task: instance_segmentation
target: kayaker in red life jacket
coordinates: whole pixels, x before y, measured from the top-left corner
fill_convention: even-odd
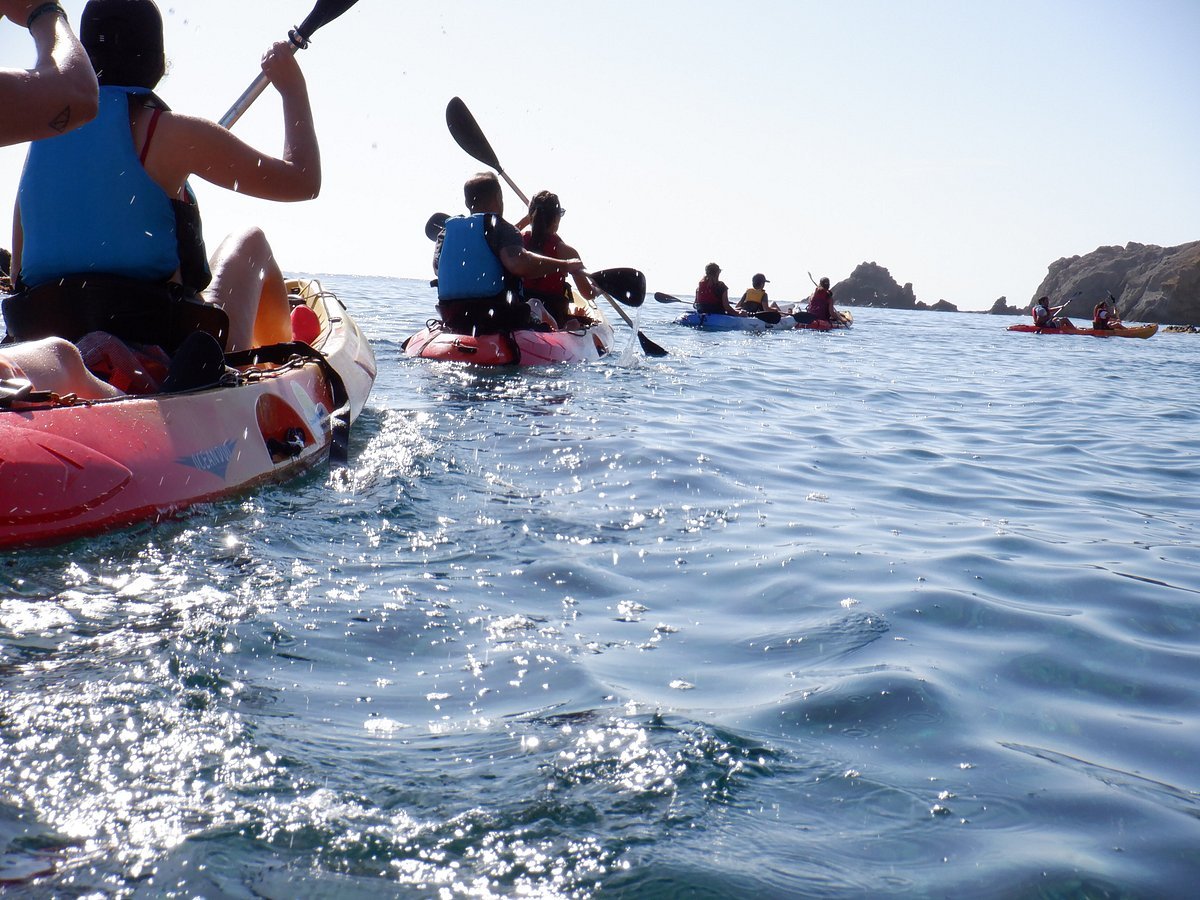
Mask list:
[[[1050,308],[1048,297],[1044,296],[1037,299],[1031,310],[1034,325],[1039,328],[1074,328],[1073,324],[1068,318],[1055,315],[1066,305]]]
[[[809,300],[806,311],[793,310],[792,314],[798,323],[807,324],[817,321],[840,322],[841,318],[834,308],[833,301],[833,294],[830,288],[830,281],[828,277],[822,277]]]
[[[540,191],[531,199],[529,209],[530,229],[522,234],[524,249],[543,256],[565,261],[579,258],[580,254],[572,247],[564,243],[558,233],[560,222],[565,213],[556,194],[549,191]],[[545,274],[525,277],[522,281],[524,295],[527,301],[533,299],[539,300],[553,318],[557,328],[562,329],[570,319],[579,317],[571,309],[571,290],[567,284],[567,269],[558,269]],[[591,299],[597,295],[588,279],[578,270],[571,273],[576,289],[584,298]]]
[[[1112,330],[1123,326],[1116,312],[1115,308],[1111,308],[1107,300],[1102,300],[1094,307],[1093,314],[1092,328],[1099,330]]]
[[[32,70],[0,70],[0,146],[57,136],[95,119],[99,91],[92,66],[60,7],[31,0],[0,0],[0,19],[5,17],[22,27],[28,27],[37,51],[37,62]],[[50,338],[8,345],[0,352],[0,398],[32,385],[35,390],[48,390],[61,395],[73,393],[86,400],[120,395],[120,391],[90,375],[77,348],[63,338]],[[11,258],[5,250],[4,276],[8,276]]]
[[[700,314],[720,314],[736,316],[743,314],[730,305],[728,298],[728,287],[718,279],[722,269],[714,261],[705,267],[705,277],[700,281],[695,294],[694,307]]]

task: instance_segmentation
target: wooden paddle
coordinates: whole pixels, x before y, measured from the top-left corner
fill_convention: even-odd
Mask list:
[[[447,126],[456,143],[468,154],[496,171],[528,208],[529,200],[503,169],[495,152],[464,101],[456,96],[449,101],[446,111]],[[596,281],[596,275],[615,272],[620,270],[603,270],[599,273],[584,273],[629,327],[634,329],[640,345],[648,356],[661,357],[669,355],[665,349],[655,343],[636,328],[632,320],[618,305],[617,298],[631,306],[639,306],[644,302],[645,292],[644,276],[635,269],[623,270],[637,273],[641,281],[640,290],[627,291],[622,288],[636,287],[636,279],[631,283],[627,276],[617,280]],[[606,287],[618,288],[612,294]],[[629,302],[636,297],[637,302]]]
[[[318,0],[312,10],[300,25],[289,32],[289,36],[293,53],[308,46],[309,40],[318,29],[339,17],[355,4],[358,0]],[[269,82],[265,74],[260,74],[219,121],[220,126],[230,129],[262,93]]]

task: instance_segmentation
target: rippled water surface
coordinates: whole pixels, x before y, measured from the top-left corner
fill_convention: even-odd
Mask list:
[[[351,897],[1140,897],[1189,896],[1200,877],[1200,558],[1196,336],[1161,334],[1148,341],[1009,335],[995,317],[860,310],[850,333],[705,334],[669,325],[679,307],[645,306],[640,327],[672,353],[663,361],[618,354],[591,366],[487,372],[405,359],[399,345],[431,313],[432,293],[421,282],[327,276],[375,342],[381,378],[354,435],[351,466],[203,509],[184,519],[0,559],[0,893],[10,896]]]

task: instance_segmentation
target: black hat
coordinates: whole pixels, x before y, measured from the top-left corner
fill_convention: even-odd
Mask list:
[[[162,17],[153,0],[89,0],[83,11],[80,22],[80,39],[89,56],[101,85],[154,88],[165,72]]]

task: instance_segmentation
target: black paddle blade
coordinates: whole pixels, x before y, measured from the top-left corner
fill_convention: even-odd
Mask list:
[[[446,117],[447,125],[452,136],[462,149],[477,160],[498,171],[502,170],[498,159],[489,142],[465,103],[458,97],[453,97],[449,102],[446,109]]]
[[[438,212],[430,216],[425,226],[425,235],[432,241],[436,241],[445,227],[446,221],[450,218],[449,214]]]
[[[656,301],[660,303],[683,303],[684,301],[671,295],[660,292],[655,292],[653,296]]]
[[[779,324],[782,317],[778,311],[771,310],[767,310],[756,314],[755,317],[769,324]]]
[[[669,355],[668,351],[648,338],[643,332],[637,331],[637,338],[645,354],[650,357],[664,357]]]
[[[645,302],[646,282],[644,274],[639,270],[631,268],[613,268],[589,273],[590,277],[597,286],[614,299],[630,307],[639,307]]]
[[[296,30],[304,38],[310,38],[318,29],[339,17],[355,4],[358,0],[318,0],[313,9],[310,13]]]

